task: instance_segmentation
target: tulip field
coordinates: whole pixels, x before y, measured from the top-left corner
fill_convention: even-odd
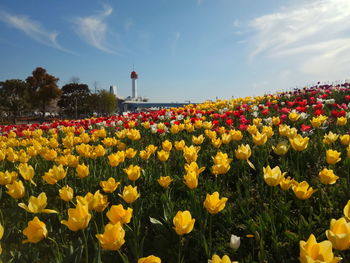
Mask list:
[[[350,115],[350,84],[334,86],[319,86],[269,95],[216,101],[176,108],[78,120],[65,120],[40,124],[0,126],[0,262],[137,262],[142,263],[219,262],[266,262],[270,263],[293,262],[311,263],[316,262],[350,262]]]

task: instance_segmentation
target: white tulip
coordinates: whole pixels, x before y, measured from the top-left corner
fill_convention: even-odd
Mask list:
[[[231,235],[230,242],[229,246],[233,249],[236,250],[240,247],[240,237],[239,237],[235,235]]]

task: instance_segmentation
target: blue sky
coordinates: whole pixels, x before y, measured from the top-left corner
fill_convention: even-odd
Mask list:
[[[108,89],[110,85],[117,85],[119,94],[125,97],[131,94],[130,72],[134,66],[139,75],[138,86],[138,95],[147,96],[153,102],[167,101],[184,101],[199,102],[209,99],[239,97],[251,95],[262,95],[268,92],[280,91],[321,81],[343,81],[350,77],[350,0],[167,0],[65,1],[21,1],[0,1],[0,80],[13,79],[26,79],[37,66],[44,67],[48,73],[60,78],[59,85],[63,86],[73,77],[79,77],[81,83],[87,83],[92,91],[96,82],[98,89]]]

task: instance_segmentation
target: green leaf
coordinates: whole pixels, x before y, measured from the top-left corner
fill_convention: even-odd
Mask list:
[[[152,217],[148,217],[150,218],[150,222],[153,224],[159,225],[163,225],[163,223],[156,219]]]

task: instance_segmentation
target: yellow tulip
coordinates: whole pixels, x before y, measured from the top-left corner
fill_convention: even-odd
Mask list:
[[[146,128],[144,129],[149,129],[150,127],[151,126],[149,121],[146,121],[141,123],[142,127]]]
[[[334,184],[339,178],[339,177],[335,175],[332,169],[330,169],[324,168],[323,170],[319,172],[319,176],[321,183],[326,184]]]
[[[281,124],[279,123],[281,122],[279,117],[272,117],[272,121],[273,125],[277,126],[277,125]]]
[[[273,130],[271,126],[263,126],[262,131],[263,134],[266,134],[268,139],[272,137],[274,134]]]
[[[212,256],[211,263],[238,263],[237,261],[233,261],[231,262],[230,258],[226,255],[225,255],[221,258],[217,255],[215,254]]]
[[[281,142],[276,145],[276,147],[272,146],[272,148],[275,154],[280,155],[280,156],[284,155],[288,152],[289,148],[289,146],[287,142]]]
[[[230,166],[228,162],[222,162],[224,163],[214,164],[212,167],[212,173],[216,176],[220,174],[224,174],[228,172],[230,168]]]
[[[216,139],[217,138],[217,134],[216,131],[209,130],[205,130],[205,132],[204,132],[207,137],[212,140],[212,139]]]
[[[167,152],[171,151],[172,147],[172,143],[168,140],[166,140],[162,142],[162,149],[165,151],[169,151]]]
[[[257,131],[255,134],[252,134],[253,141],[255,144],[259,146],[264,145],[267,141],[267,134],[263,133],[261,133]]]
[[[330,149],[326,151],[326,162],[331,165],[338,163],[341,159],[340,157],[341,153],[335,150],[332,150]]]
[[[43,151],[41,155],[42,155],[42,157],[46,160],[51,161],[55,160],[55,159],[57,156],[57,152],[55,150],[51,149],[47,149]]]
[[[222,143],[225,144],[229,144],[232,140],[231,134],[230,133],[226,134],[228,133],[223,133],[221,136]]]
[[[106,214],[106,215],[109,220],[111,224],[115,224],[118,222],[122,223],[120,224],[125,224],[130,223],[132,217],[133,209],[131,208],[124,209],[122,205],[120,204],[118,205],[112,205],[110,209]]]
[[[196,120],[194,123],[195,128],[198,129],[202,128],[203,124],[202,120]]]
[[[289,112],[288,118],[293,122],[295,122],[299,120],[300,116],[299,114],[295,112],[291,112],[290,114]]]
[[[125,152],[123,151],[119,151],[116,153],[110,154],[108,157],[110,166],[112,167],[116,167],[117,166],[121,163],[124,162],[125,158]]]
[[[27,212],[32,213],[58,213],[57,211],[50,209],[45,209],[45,208],[47,205],[47,197],[45,192],[41,192],[38,197],[32,196],[29,199],[28,206],[23,203],[19,203],[18,206],[26,210]]]
[[[253,124],[256,126],[261,126],[262,119],[260,118],[254,118],[253,120]]]
[[[4,233],[4,229],[1,223],[0,224],[0,241],[2,238]],[[0,256],[2,253],[2,248],[0,244]]]
[[[79,166],[78,164],[76,168],[77,176],[80,178],[84,178],[88,176],[89,174],[89,166],[87,166],[84,164],[79,164]]]
[[[345,134],[345,135],[340,136],[340,140],[341,144],[346,145],[344,146],[348,146],[350,143],[350,136],[349,134]]]
[[[160,258],[153,255],[151,255],[147,257],[143,257],[139,259],[138,258],[138,262],[136,263],[161,263],[161,259]]]
[[[15,181],[11,184],[6,185],[6,187],[8,191],[6,193],[10,195],[11,197],[15,199],[19,199],[23,197],[25,193],[25,187],[23,185],[22,181]]]
[[[247,130],[249,133],[249,134],[253,135],[257,133],[258,131],[257,127],[254,125],[249,125],[247,129]]]
[[[108,205],[109,204],[107,195],[104,195],[100,193],[100,190],[97,190],[93,196],[93,200],[92,202],[93,206],[93,210],[97,211],[98,212],[103,212],[104,210]]]
[[[130,140],[135,141],[139,140],[141,139],[141,135],[139,131],[140,130],[135,129],[131,129],[127,132],[127,136]]]
[[[236,151],[235,149],[235,155],[237,159],[242,160],[248,160],[250,158],[251,154],[251,149],[249,144],[244,145],[242,144],[239,146],[238,147]]]
[[[166,188],[168,187],[173,180],[174,179],[172,179],[168,176],[163,177],[162,175],[157,181],[158,181],[159,185],[161,185],[161,187]]]
[[[125,157],[129,159],[130,159],[134,158],[137,153],[137,150],[135,150],[132,148],[128,148],[125,152]]]
[[[23,230],[23,234],[28,238],[25,240],[21,242],[23,243],[37,243],[43,239],[47,237],[48,233],[46,226],[44,222],[40,221],[38,217],[34,217],[34,219],[28,222],[28,226]]]
[[[153,154],[157,151],[158,147],[154,145],[151,144],[146,147],[146,151],[151,153],[152,154]]]
[[[318,190],[315,190],[311,187],[309,185],[306,181],[302,181],[304,182],[298,183],[298,184],[293,186],[292,189],[298,199],[304,200],[310,198],[312,194],[316,192]]]
[[[204,202],[204,206],[210,214],[216,214],[223,210],[228,199],[229,198],[224,197],[220,199],[219,198],[219,193],[217,192],[215,192],[211,195],[207,194]]]
[[[133,166],[135,165],[131,165],[127,168],[123,169],[123,170],[127,175],[129,180],[134,181],[135,181],[140,177],[141,173],[141,167],[137,165]]]
[[[204,122],[203,123],[203,128],[207,130],[208,129],[212,129],[213,127],[213,125],[211,121],[206,121]]]
[[[49,184],[56,184],[58,181],[63,179],[64,178],[65,178],[67,172],[63,167],[62,165],[57,166],[55,165],[51,168],[47,173],[46,171],[45,175],[41,177]]]
[[[149,159],[151,155],[151,153],[144,150],[142,150],[139,152],[139,157],[140,155],[141,159],[145,161]]]
[[[323,142],[324,143],[328,145],[333,143],[338,139],[339,135],[336,134],[331,132],[331,130],[329,133],[324,135]]]
[[[286,173],[287,172],[282,173],[279,167],[280,166],[277,166],[272,169],[271,169],[269,165],[265,168],[264,166],[263,169],[264,177],[264,181],[270,186],[276,186],[280,184]]]
[[[350,221],[350,201],[349,199],[346,205],[343,210],[343,213],[347,220]]]
[[[310,121],[311,125],[315,128],[318,128],[323,125],[328,118],[329,117],[326,117],[322,115],[321,115],[317,117],[313,117]]]
[[[77,231],[81,229],[83,229],[87,227],[91,218],[91,214],[88,211],[88,205],[78,201],[76,207],[77,208],[69,208],[68,211],[68,221],[66,220],[62,220],[61,223],[65,225],[72,231]]]
[[[179,140],[181,141],[175,141],[174,145],[176,150],[181,151],[183,150],[185,146],[185,141],[183,140]]]
[[[221,148],[220,147],[222,143],[221,139],[219,138],[213,138],[212,140],[211,138],[211,142],[213,146],[213,147],[217,148]]]
[[[130,185],[124,187],[122,195],[120,193],[119,195],[125,202],[129,204],[135,202],[140,196],[137,190],[137,186],[134,187]]]
[[[117,142],[117,147],[118,151],[123,151],[124,154],[125,154],[125,152],[124,151],[126,148],[126,144],[120,141]],[[124,156],[125,159],[125,155]]]
[[[80,157],[79,156],[75,156],[75,155],[70,154],[68,155],[67,156],[67,160],[68,166],[73,167],[77,167],[79,165],[79,161]]]
[[[184,175],[184,183],[191,189],[193,189],[197,188],[198,184],[198,178],[196,172],[192,171],[188,171],[186,175]]]
[[[350,222],[347,222],[345,218],[343,217],[337,220],[335,219],[331,219],[330,225],[330,229],[326,231],[326,235],[328,239],[328,240],[332,242],[333,248],[340,250],[346,250],[350,248]]]
[[[183,155],[187,163],[195,162],[196,161],[198,157],[198,153],[200,149],[200,148],[198,145],[197,147],[192,145],[190,146],[185,146],[183,150]]]
[[[67,185],[67,186],[62,187],[59,191],[59,195],[61,199],[67,202],[71,201],[72,200],[74,195],[74,191],[71,187]]]
[[[17,161],[18,159],[18,155],[11,149],[13,148],[9,148],[6,154],[6,156],[7,160],[13,163]],[[9,150],[10,149],[12,150]]]
[[[6,157],[6,153],[2,150],[0,148],[0,161],[3,161],[5,158]]]
[[[279,124],[279,128],[278,126],[280,136],[287,136],[288,134],[288,132],[290,128],[289,126],[285,124],[281,124],[280,126]]]
[[[185,123],[185,128],[188,133],[192,133],[193,132],[195,128],[194,127],[191,123],[187,123],[186,125]]]
[[[347,124],[347,118],[342,116],[343,117],[338,117],[337,120],[336,125],[341,126],[343,126]]]
[[[173,124],[170,129],[170,131],[172,134],[176,134],[180,132],[181,130],[179,125],[175,124]]]
[[[195,219],[192,219],[192,216],[190,212],[186,210],[187,211],[178,211],[174,218],[173,219],[174,229],[178,235],[182,235],[190,233],[193,229],[195,221]]]
[[[300,257],[299,259],[301,263],[319,263],[323,262],[328,263],[335,263],[339,262],[342,258],[334,257],[332,250],[332,243],[328,240],[317,243],[315,236],[312,233],[309,238],[306,242],[302,240],[301,240],[299,244],[300,246]]]
[[[120,182],[116,182],[114,178],[113,177],[109,177],[107,181],[100,181],[100,183],[99,184],[105,193],[113,193],[116,189],[119,186]]]
[[[301,151],[305,150],[308,146],[309,138],[307,137],[303,137],[300,135],[298,135],[294,137],[289,139],[291,145],[293,149],[297,151]]]
[[[78,202],[79,202],[83,205],[89,206],[88,207],[88,211],[92,211],[94,208],[94,194],[93,194],[89,192],[83,197],[81,196],[76,196],[77,203]]]
[[[15,181],[16,181],[18,175],[17,173],[13,171],[13,172],[6,171],[4,172],[0,172],[0,185],[6,185],[11,184]]]
[[[194,136],[193,134],[192,138],[192,142],[196,145],[199,145],[203,143],[205,139],[206,138],[202,135],[204,134],[202,134],[198,136]]]
[[[214,162],[214,164],[212,167],[212,173],[215,175],[223,174],[227,173],[230,168],[230,163],[232,162],[232,158],[228,158],[228,156],[226,153],[218,152],[215,157],[212,157]]]
[[[198,176],[207,168],[203,167],[199,168],[198,164],[196,162],[192,162],[189,164],[185,164],[185,166],[184,167],[187,173],[190,172],[195,172],[195,173],[198,179]]]
[[[119,130],[121,131],[118,131],[115,133],[118,139],[122,139],[126,137],[126,132],[128,131],[124,130]]]
[[[120,248],[125,242],[125,238],[124,240],[125,235],[125,231],[122,226],[120,222],[115,223],[117,224],[107,224],[104,229],[104,233],[102,234],[96,234],[96,238],[98,239],[100,244],[103,249],[115,251],[120,249]]]
[[[100,157],[105,155],[105,150],[103,146],[102,145],[98,145],[94,147],[93,152],[94,156],[96,157]]]
[[[159,160],[163,162],[167,161],[170,155],[170,152],[162,150],[160,151],[158,151],[157,154]]]
[[[281,189],[286,191],[287,190],[293,186],[299,185],[298,184],[298,182],[290,177],[286,177],[288,178],[282,178],[281,182],[280,180],[280,185]]]
[[[242,132],[238,130],[230,130],[231,139],[234,141],[238,141],[242,140],[243,136]]]

